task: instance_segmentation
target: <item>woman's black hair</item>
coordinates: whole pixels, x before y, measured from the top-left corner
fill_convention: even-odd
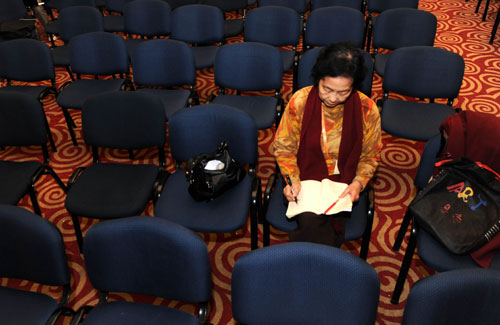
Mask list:
[[[345,77],[353,79],[353,87],[358,90],[365,78],[366,68],[363,55],[359,47],[349,42],[342,42],[340,43],[330,44],[321,50],[311,72],[311,76],[316,86],[318,85],[320,80],[328,76],[331,77]]]

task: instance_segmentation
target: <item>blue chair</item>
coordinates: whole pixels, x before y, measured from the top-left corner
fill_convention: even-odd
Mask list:
[[[431,324],[455,324],[459,325],[476,324],[492,325],[497,324],[500,317],[500,304],[498,298],[500,294],[500,270],[477,269],[470,269],[451,271],[433,275],[417,281],[411,289],[405,307],[402,321],[402,325]]]
[[[109,14],[104,16],[104,22],[103,20],[104,27],[104,31],[109,32],[125,32],[125,25],[123,13],[126,4],[133,0],[105,0],[105,7]]]
[[[217,52],[224,39],[224,19],[222,11],[216,7],[205,5],[198,4],[194,5],[188,5],[180,7],[173,11],[172,18],[172,32],[171,39],[178,40],[192,45],[191,48],[194,56],[196,69],[202,69],[212,67],[214,63]]]
[[[386,10],[379,15],[374,23],[373,32],[373,42],[375,65],[375,70],[380,76],[384,77],[384,71],[387,60],[390,54],[386,53],[378,53],[379,49],[394,50],[398,48],[412,46],[433,46],[437,27],[437,19],[435,15],[427,11],[411,8],[398,8]],[[371,48],[368,44],[367,48]]]
[[[28,16],[27,7],[23,0],[3,0],[0,4],[0,23],[1,27],[0,37],[0,41],[11,39],[11,37],[22,37],[23,32],[21,31],[27,30],[23,36],[30,38],[39,38],[35,26],[35,18],[29,15]]]
[[[313,85],[313,80],[311,76],[311,71],[316,61],[319,54],[324,47],[320,47],[309,50],[303,53],[299,61],[298,66],[298,70],[296,86],[293,91],[303,88],[307,86]],[[366,74],[364,79],[359,90],[369,97],[371,97],[373,77],[374,67],[373,61],[371,56],[368,52],[361,50],[363,55],[366,68]]]
[[[313,47],[322,46],[340,42],[352,42],[361,49],[363,45],[364,16],[359,10],[351,8],[339,6],[333,7],[326,7],[313,10],[308,17],[304,38],[304,48],[307,50]]]
[[[88,313],[82,324],[204,324],[208,317],[208,303],[211,298],[212,282],[209,255],[205,242],[195,233],[177,224],[157,218],[140,216],[98,223],[88,231],[84,245],[85,264],[89,279],[94,288],[102,292],[99,302],[95,307],[84,306],[77,313],[71,324],[78,324],[83,316]],[[199,304],[198,316],[170,307],[123,301],[108,301],[108,292],[122,292],[147,295]]]
[[[61,66],[66,68],[71,79],[74,80],[73,75],[70,69],[70,65],[69,42],[72,37],[86,33],[103,31],[103,17],[101,13],[97,8],[88,6],[72,6],[61,10],[58,17],[58,21],[60,32],[60,38],[66,43],[62,46],[58,46],[51,49],[53,61],[55,66]]]
[[[196,82],[196,71],[193,54],[189,47],[185,43],[178,41],[166,39],[156,39],[147,41],[138,46],[131,56],[131,62],[135,84],[138,92],[143,92],[160,96],[163,102],[167,119],[169,119],[176,111],[194,104],[199,104],[199,100],[195,90]],[[189,89],[178,88],[189,84]],[[157,86],[164,87],[159,90]],[[156,88],[149,88],[152,86]]]
[[[241,12],[243,11],[243,17],[245,17],[245,11],[248,6],[247,0],[233,0],[229,1],[225,0],[200,0],[200,4],[204,4],[214,6],[219,8],[224,14],[224,39],[240,35],[244,30],[244,19],[239,17],[231,19],[226,19],[226,13],[231,12],[236,12],[237,16]]]
[[[255,8],[247,13],[245,20],[244,40],[248,42],[259,42],[278,47],[282,59],[283,67],[283,72],[288,72],[293,66],[295,75],[298,58],[297,48],[299,41],[302,28],[301,25],[300,16],[292,9],[279,6],[267,6]]]
[[[77,142],[73,127],[76,126],[68,110],[73,109],[81,110],[86,100],[94,95],[106,92],[119,90],[123,89],[131,84],[128,78],[128,57],[124,39],[120,36],[115,34],[103,32],[92,32],[76,36],[71,40],[70,47],[70,64],[72,72],[76,74],[77,80],[64,83],[59,89],[59,94],[56,100],[58,105],[62,108],[63,112],[70,134],[73,144],[77,147]],[[114,76],[118,74],[120,78],[104,79],[99,79],[98,76]],[[93,75],[95,79],[83,79],[81,75]]]
[[[105,219],[119,218],[140,215],[150,201],[156,198],[155,190],[164,174],[165,160],[164,149],[166,134],[166,121],[164,107],[159,97],[137,92],[125,92],[115,91],[97,95],[85,102],[82,113],[82,125],[84,142],[92,148],[93,162],[89,167],[78,167],[71,176],[68,182],[68,192],[65,202],[65,208],[71,215],[79,248],[82,248],[83,236],[78,217]],[[129,164],[100,162],[99,157],[99,148],[113,148],[131,151],[136,149],[157,148],[158,152],[158,166],[154,164]]]
[[[258,0],[258,7],[273,6],[280,6],[289,8],[295,10],[303,19],[308,7],[308,1],[304,0]]]
[[[41,216],[41,212],[36,195],[35,184],[42,175],[51,175],[64,192],[66,192],[66,187],[58,176],[49,165],[49,155],[47,147],[47,134],[44,126],[45,122],[43,110],[40,102],[25,94],[5,91],[0,93],[0,147],[11,146],[40,146],[43,154],[43,162],[37,161],[22,161],[0,160],[0,204],[6,204],[15,205],[27,194],[29,195],[35,212]]]
[[[157,38],[170,35],[171,29],[171,9],[167,2],[159,0],[142,0],[140,1],[134,1],[127,3],[124,7],[124,14],[123,12],[125,30],[128,36],[126,40],[125,40],[129,57],[136,47],[147,39]],[[131,36],[133,35],[137,36],[134,38]]]
[[[360,258],[336,248],[318,244],[297,242],[275,245],[250,252],[240,257],[235,263],[231,278],[231,298],[233,315],[237,322],[251,325],[258,324],[315,324],[375,324],[380,291],[380,282],[375,269]]]
[[[43,218],[19,207],[0,205],[0,254],[2,261],[0,265],[0,277],[14,278],[26,280],[46,286],[53,286],[63,288],[59,301],[48,295],[40,292],[27,291],[0,286],[0,300],[2,307],[0,311],[0,324],[55,324],[61,315],[72,315],[73,311],[66,306],[70,297],[70,275],[62,235],[56,226]]]
[[[178,164],[177,170],[169,176],[156,203],[154,212],[156,217],[178,223],[196,232],[211,233],[229,233],[243,228],[246,224],[250,212],[251,238],[251,249],[257,248],[257,218],[260,207],[261,189],[260,181],[255,174],[258,155],[257,130],[254,120],[247,114],[234,108],[220,105],[201,105],[177,112],[169,120],[169,138],[172,156]],[[181,163],[199,154],[213,152],[223,140],[228,141],[230,156],[243,165],[249,165],[249,171],[242,181],[213,200],[198,202],[193,199],[188,191],[188,183]]]
[[[2,42],[0,42],[0,78],[7,80],[7,86],[0,88],[0,92],[5,91],[9,91],[20,92],[40,101],[50,94],[57,94],[53,61],[50,50],[47,45],[40,41],[31,39],[19,39]],[[44,113],[44,123],[52,149],[55,153],[56,149],[55,141],[52,135],[46,115]],[[31,82],[50,81],[50,86],[44,85],[25,85],[13,84],[12,81]]]
[[[364,6],[366,5],[365,1],[359,0],[312,0],[311,3],[311,10],[314,10],[320,8],[334,6],[342,6],[351,8],[359,10],[364,13]]]
[[[392,52],[387,61],[384,74],[383,87],[384,92],[382,101],[381,122],[382,129],[388,133],[397,137],[418,141],[426,141],[439,133],[439,126],[445,118],[455,112],[452,106],[454,98],[458,97],[462,82],[465,66],[464,60],[460,55],[440,48],[427,46],[414,46],[396,49]],[[430,99],[429,102],[420,102],[398,99],[390,99],[389,94],[393,92],[405,96],[423,99]],[[434,99],[447,98],[447,104],[434,103]]]
[[[225,44],[219,51],[216,57],[214,68],[214,77],[215,83],[219,88],[219,95],[210,97],[208,101],[215,104],[230,106],[241,110],[253,117],[259,130],[272,127],[275,122],[279,121],[280,114],[283,106],[280,94],[282,83],[282,76],[283,68],[282,59],[278,49],[270,45],[256,42],[241,42],[243,43]],[[274,96],[263,95],[259,96],[241,95],[241,92],[264,91],[270,91],[274,89]],[[226,94],[226,89],[237,90],[237,95]]]

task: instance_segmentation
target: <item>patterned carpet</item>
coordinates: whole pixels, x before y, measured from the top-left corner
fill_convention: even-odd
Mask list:
[[[391,251],[392,245],[407,206],[416,193],[412,183],[424,144],[403,140],[384,134],[382,160],[373,182],[376,195],[376,211],[370,247],[367,261],[376,269],[381,281],[381,293],[377,319],[377,324],[400,324],[407,295],[412,284],[419,279],[433,273],[418,260],[413,261],[399,305],[389,304],[406,245],[398,252]],[[438,19],[438,29],[435,45],[462,55],[466,63],[465,77],[459,97],[454,103],[454,107],[488,113],[494,116],[500,116],[500,35],[492,46],[488,44],[493,23],[498,7],[497,3],[492,4],[485,22],[481,21],[483,6],[477,15],[474,11],[477,1],[451,0],[432,1],[421,0],[419,8],[434,13]],[[97,293],[87,280],[83,259],[78,252],[71,219],[64,207],[65,194],[49,176],[43,176],[36,185],[43,217],[54,223],[63,233],[71,270],[72,290],[69,305],[75,310],[84,305],[96,305],[98,298]],[[235,324],[231,314],[230,293],[231,268],[239,257],[249,251],[250,243],[249,230],[223,235],[202,235],[207,243],[212,262],[214,291],[211,306],[210,321],[214,324]],[[72,112],[77,125],[76,129],[79,146],[72,145],[62,112],[52,95],[44,100],[44,105],[58,149],[57,153],[51,153],[51,165],[65,182],[77,166],[88,166],[91,162],[91,152],[82,142],[80,112]],[[259,158],[258,175],[265,182],[274,169],[274,162],[268,148],[274,136],[271,131],[259,132]],[[197,88],[202,104],[209,95],[217,92],[213,79],[213,69],[200,70],[197,77]],[[177,307],[193,313],[196,306],[149,297],[115,294],[111,298],[130,301],[134,300]],[[0,152],[0,159],[19,160],[29,160],[36,154],[40,159],[41,155],[37,150],[27,149],[7,148]],[[2,279],[0,284],[47,293],[56,297],[59,291],[24,281]],[[127,152],[109,150],[104,153],[105,160],[121,162],[129,160]],[[292,77],[289,72],[285,76],[282,94],[286,102],[290,98]],[[380,99],[382,94],[380,77],[375,76],[372,96],[374,100]],[[136,154],[137,162],[154,162],[154,154],[145,151]],[[361,240],[346,243],[341,247],[358,255]],[[56,69],[58,87],[70,79],[64,69]],[[287,234],[272,231],[272,244],[287,241]],[[96,222],[81,218],[83,232]],[[25,197],[18,205],[32,210],[29,199]],[[69,324],[71,318],[65,317],[58,323]],[[150,205],[143,215],[151,215],[153,211]],[[235,37],[230,42],[242,41],[241,37]],[[173,160],[168,158],[169,167],[173,168]],[[45,34],[40,30],[41,37],[46,40]]]

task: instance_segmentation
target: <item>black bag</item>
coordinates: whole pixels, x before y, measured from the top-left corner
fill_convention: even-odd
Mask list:
[[[208,154],[201,154],[188,160],[186,168],[186,177],[189,183],[188,190],[192,197],[197,201],[211,200],[222,194],[226,190],[240,182],[246,175],[245,171],[235,160],[230,157],[228,150],[228,145],[224,140],[215,152]],[[209,170],[205,168],[210,161],[219,161],[223,163],[222,169]]]
[[[500,231],[500,176],[488,167],[479,163],[475,163],[465,158],[461,158],[441,164],[440,173],[417,195],[408,208],[410,212],[414,217],[418,225],[424,229],[443,244],[452,252],[456,254],[466,254],[478,249],[492,239]]]

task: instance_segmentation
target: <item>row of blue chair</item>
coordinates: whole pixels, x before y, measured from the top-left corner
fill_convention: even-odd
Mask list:
[[[54,225],[22,208],[0,205],[0,256],[5,263],[0,263],[0,276],[18,278],[46,285],[63,287],[59,301],[45,294],[0,286],[0,322],[7,324],[54,324],[64,316],[72,316],[72,324],[139,324],[155,322],[182,324],[209,324],[209,303],[212,296],[211,270],[208,251],[204,241],[196,234],[181,226],[159,218],[147,217],[135,217],[103,222],[89,230],[84,246],[86,270],[91,283],[101,294],[97,306],[84,305],[76,313],[67,306],[70,295],[70,274],[61,233]],[[236,321],[243,324],[331,324],[333,319],[337,324],[375,324],[380,292],[380,281],[375,269],[359,258],[336,248],[310,243],[287,243],[265,248],[245,254],[237,260],[232,271],[231,290],[232,313]],[[476,269],[440,273],[418,281],[411,289],[403,315],[402,324],[425,324],[449,322],[456,324],[496,324],[500,315],[497,298],[500,293],[500,272]],[[122,301],[109,301],[109,294],[115,292],[139,293],[174,300],[198,304],[197,313],[193,314],[170,307]]]

